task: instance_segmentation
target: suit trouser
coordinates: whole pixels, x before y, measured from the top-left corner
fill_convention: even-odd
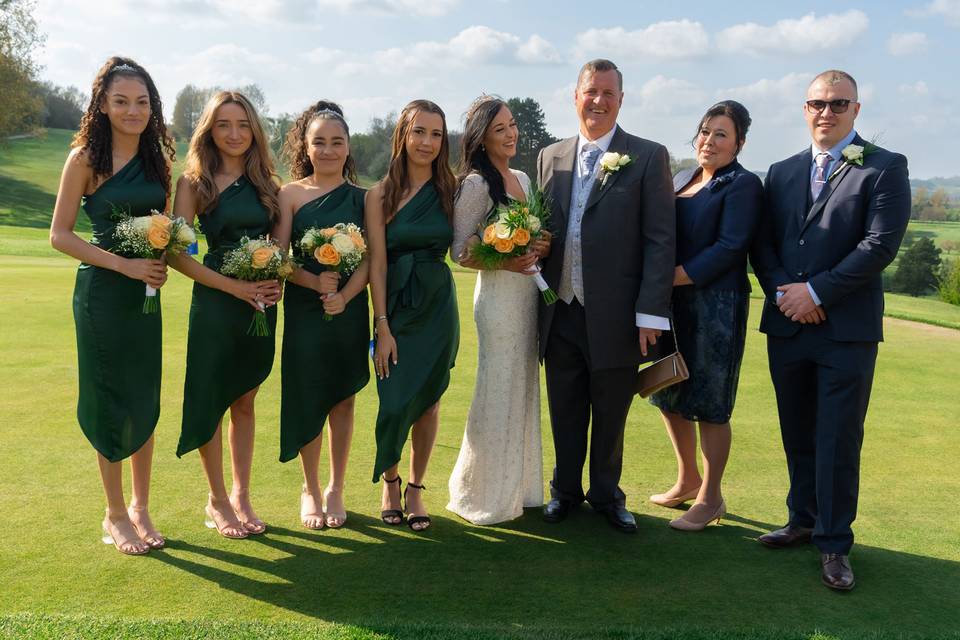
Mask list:
[[[776,392],[783,445],[786,455],[790,484],[787,503],[791,525],[813,528],[813,543],[824,553],[849,553],[854,537],[851,526],[856,516],[859,484],[859,467],[864,425],[872,383],[878,347],[876,342],[837,342],[825,337],[824,326],[802,326],[795,336],[788,338],[768,336],[769,367]]]
[[[552,498],[578,503],[585,498],[596,509],[604,509],[617,504],[624,505],[626,496],[619,486],[622,467],[623,439],[625,422],[636,389],[637,367],[592,370],[584,308],[575,300],[570,304],[557,301],[545,354],[545,374],[556,460],[551,487]],[[587,451],[588,431],[591,427],[590,444],[589,490],[585,496],[582,486],[582,473]]]

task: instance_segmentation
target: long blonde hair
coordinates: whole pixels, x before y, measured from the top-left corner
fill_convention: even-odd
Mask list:
[[[213,177],[221,166],[222,160],[211,134],[218,109],[225,104],[238,104],[246,112],[254,139],[245,156],[244,174],[256,189],[260,201],[273,221],[279,218],[279,205],[278,201],[279,179],[276,173],[267,138],[260,120],[251,102],[241,93],[233,91],[219,91],[207,101],[191,139],[186,159],[185,175],[195,190],[198,201],[198,212],[203,215],[216,207],[219,197],[219,191]]]

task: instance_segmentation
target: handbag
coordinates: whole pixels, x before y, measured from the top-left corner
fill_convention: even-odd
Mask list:
[[[689,373],[685,362],[679,349],[673,325],[671,321],[671,333],[674,339],[675,349],[673,353],[652,363],[638,372],[637,392],[643,399],[658,391],[689,378]]]

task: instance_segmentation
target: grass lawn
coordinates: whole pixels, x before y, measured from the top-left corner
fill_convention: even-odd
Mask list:
[[[676,475],[672,451],[654,408],[635,401],[627,424],[622,485],[641,528],[636,536],[621,535],[585,508],[560,525],[543,524],[536,509],[501,527],[473,527],[445,511],[446,481],[456,457],[473,388],[477,345],[471,310],[474,275],[456,273],[463,331],[460,354],[441,412],[442,425],[425,493],[435,524],[426,536],[383,525],[378,519],[380,487],[370,484],[376,397],[373,385],[361,392],[347,489],[348,527],[338,531],[310,532],[298,520],[299,464],[278,464],[279,365],[258,397],[258,444],[254,464],[253,495],[259,514],[271,525],[268,535],[243,541],[227,541],[202,526],[206,488],[196,453],[179,460],[173,455],[179,427],[190,284],[175,272],[163,292],[165,346],[163,404],[158,430],[152,501],[153,518],[169,539],[168,549],[142,558],[124,557],[98,541],[103,501],[93,453],[76,424],[76,353],[70,301],[76,265],[72,260],[23,251],[20,255],[0,255],[3,329],[0,333],[0,368],[3,378],[0,460],[0,568],[0,638],[558,638],[839,638],[960,637],[956,590],[960,582],[960,527],[954,511],[960,484],[953,462],[960,447],[955,383],[960,376],[960,332],[888,318],[866,430],[856,548],[852,557],[859,584],[851,594],[832,593],[819,583],[818,557],[812,548],[773,552],[760,547],[753,538],[785,521],[786,473],[762,338],[756,331],[760,302],[754,300],[725,489],[730,516],[701,534],[685,534],[666,527],[677,512],[649,505],[645,497],[669,487]],[[552,468],[553,454],[545,408],[543,421],[544,469]]]

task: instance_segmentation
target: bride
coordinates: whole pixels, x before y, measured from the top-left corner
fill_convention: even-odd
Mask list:
[[[549,240],[534,242],[527,254],[506,260],[501,269],[479,272],[474,295],[474,317],[477,325],[479,353],[475,390],[459,455],[449,481],[450,501],[446,508],[474,524],[488,525],[520,517],[523,508],[543,505],[540,417],[539,367],[537,357],[537,318],[538,290],[528,271],[549,251]],[[518,128],[506,103],[498,97],[483,95],[473,103],[467,113],[461,147],[460,185],[454,209],[454,237],[450,255],[462,266],[479,268],[471,257],[471,248],[481,241],[478,234],[495,208],[512,200],[526,201],[531,182],[525,173],[509,168],[509,161],[517,152]]]

